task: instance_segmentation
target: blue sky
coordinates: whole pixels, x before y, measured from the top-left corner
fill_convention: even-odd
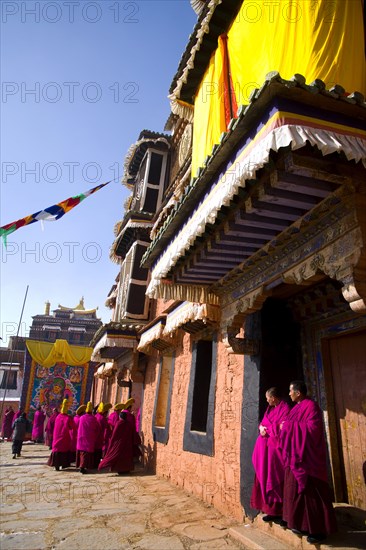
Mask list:
[[[122,175],[124,156],[143,128],[162,132],[169,113],[168,90],[197,17],[187,0],[147,0],[141,1],[103,0],[1,1],[1,82],[1,226]],[[51,301],[51,310],[60,305],[74,307],[83,295],[86,309],[98,307],[98,316],[105,322],[110,321],[110,310],[103,304],[120,268],[109,260],[109,250],[114,238],[113,226],[123,215],[123,205],[129,193],[118,178],[75,208],[57,222],[36,223],[20,229],[9,236],[7,249],[1,243],[1,333],[3,346],[10,335],[15,335],[27,284],[29,288],[20,334],[26,336],[34,314],[43,313],[45,300]]]

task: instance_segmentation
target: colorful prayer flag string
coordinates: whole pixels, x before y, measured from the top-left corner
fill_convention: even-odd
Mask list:
[[[65,214],[79,204],[85,199],[111,182],[113,180],[110,180],[74,197],[71,197],[57,204],[15,221],[5,225],[0,228],[0,235],[3,239],[4,244],[6,247],[6,242],[7,236],[22,227],[38,221],[55,221],[61,218]]]

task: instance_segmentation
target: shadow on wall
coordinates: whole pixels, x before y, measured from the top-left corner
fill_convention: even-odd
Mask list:
[[[145,445],[144,440],[144,434],[145,433],[141,432],[141,436],[143,456],[143,464],[146,474],[156,474],[156,441],[154,441],[153,448],[149,442],[148,445]]]

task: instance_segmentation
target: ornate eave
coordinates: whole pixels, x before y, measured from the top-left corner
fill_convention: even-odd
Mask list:
[[[185,187],[184,192],[175,203],[166,220],[161,225],[143,259],[144,266],[150,267],[190,215],[199,201],[204,196],[216,175],[238,145],[250,132],[276,98],[296,101],[307,109],[316,108],[329,112],[351,117],[356,121],[361,120],[366,120],[366,105],[363,95],[356,92],[347,97],[344,96],[345,91],[341,86],[337,85],[326,91],[324,83],[318,80],[310,85],[306,85],[304,76],[296,75],[290,80],[283,80],[278,72],[267,74],[265,84],[259,89],[255,89],[251,95],[249,105],[239,108],[237,119],[232,119],[227,132],[222,134],[219,144],[214,146],[211,155],[206,158],[203,168],[199,169],[198,176],[192,179],[189,185]],[[254,178],[256,170],[261,166],[250,160],[253,169],[248,171],[247,178]],[[327,154],[325,148],[322,153]]]
[[[138,139],[129,149],[126,155],[124,163],[124,173],[122,181],[128,188],[133,188],[138,171],[147,149],[150,147],[159,147],[166,149],[170,147],[170,142],[171,138],[169,135],[147,130],[142,130]]]
[[[119,322],[111,322],[103,325],[95,334],[90,344],[94,349],[92,356],[92,360],[100,362],[109,360],[113,360],[120,356],[125,350],[135,351],[137,346],[138,336],[137,338],[138,333],[143,327],[145,323],[139,322],[135,322],[128,320],[123,321]]]
[[[197,23],[191,35],[179,64],[177,72],[173,79],[170,89],[170,97],[174,96],[188,103],[192,103],[198,86],[209,62],[211,55],[216,48],[218,37],[223,33],[227,31],[242,3],[242,0],[232,0],[228,1],[216,0],[210,0],[202,10]]]
[[[126,214],[120,226],[118,235],[112,245],[110,252],[110,258],[117,263],[121,262],[131,246],[138,239],[148,242],[150,241],[150,232],[153,226],[152,219],[154,214],[142,212],[129,211]]]

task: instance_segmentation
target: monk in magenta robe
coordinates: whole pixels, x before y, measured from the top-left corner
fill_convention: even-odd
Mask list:
[[[77,438],[79,423],[81,416],[85,414],[86,409],[86,405],[80,405],[76,411],[76,413],[74,417],[74,425],[75,427],[71,435],[72,435],[71,449],[72,457],[72,462],[76,462],[76,454]]]
[[[251,499],[251,507],[260,510],[266,514],[262,519],[267,522],[272,521],[279,523],[282,519],[283,490],[284,476],[284,465],[280,448],[279,449],[280,424],[288,415],[290,411],[290,407],[285,401],[281,400],[277,389],[273,387],[267,390],[266,395],[268,406],[262,421],[259,426],[259,434],[253,452],[252,459],[255,472],[255,476]]]
[[[119,420],[119,416],[121,411],[125,408],[125,404],[123,403],[117,403],[113,408],[113,409],[112,413],[110,413],[107,419],[109,424],[111,426],[111,430],[113,433],[113,430],[116,424]]]
[[[65,468],[69,467],[72,461],[71,448],[72,437],[71,434],[74,428],[74,419],[68,414],[68,400],[64,398],[62,405],[60,414],[56,418],[54,427],[52,447],[52,451],[47,464],[52,467],[55,467],[56,470],[60,470],[60,467]]]
[[[55,421],[59,413],[58,409],[54,408],[51,415],[48,420],[46,425],[45,432],[45,444],[49,446],[50,451],[52,449],[53,435],[54,431]]]
[[[112,472],[116,472],[121,475],[129,472],[134,469],[133,454],[133,433],[134,429],[129,421],[128,421],[124,412],[122,412],[120,418],[114,428],[110,441],[107,453],[98,466],[98,470],[108,469]]]
[[[38,406],[36,411],[35,412],[33,420],[33,424],[32,433],[31,437],[33,442],[39,443],[43,443],[44,441],[44,424],[46,417],[46,416],[41,406]]]
[[[112,430],[107,418],[108,411],[113,405],[109,403],[104,404],[100,403],[95,417],[98,422],[100,428],[100,432],[96,442],[95,459],[95,468],[98,468],[99,463],[105,454],[107,450]]]
[[[10,440],[12,435],[12,426],[14,419],[15,421],[14,416],[15,414],[13,409],[11,405],[10,406],[6,408],[3,419],[1,433],[2,438],[5,439]]]
[[[98,422],[93,414],[93,407],[91,402],[88,402],[86,408],[86,413],[80,418],[78,427],[77,442],[77,449],[76,466],[80,468],[80,472],[84,474],[88,472],[86,471],[95,468],[95,455],[96,445],[100,432],[100,428]]]
[[[23,411],[22,407],[21,409],[20,407],[15,413],[15,414],[13,418],[13,424],[15,420],[20,417]]]
[[[285,467],[283,519],[296,535],[307,535],[307,541],[312,544],[317,544],[326,538],[326,535],[336,531],[337,527],[327,476],[326,447],[323,425],[322,411],[316,402],[307,397],[307,388],[303,381],[293,381],[290,385],[290,397],[295,404],[288,417],[282,424],[282,431],[280,441]]]

